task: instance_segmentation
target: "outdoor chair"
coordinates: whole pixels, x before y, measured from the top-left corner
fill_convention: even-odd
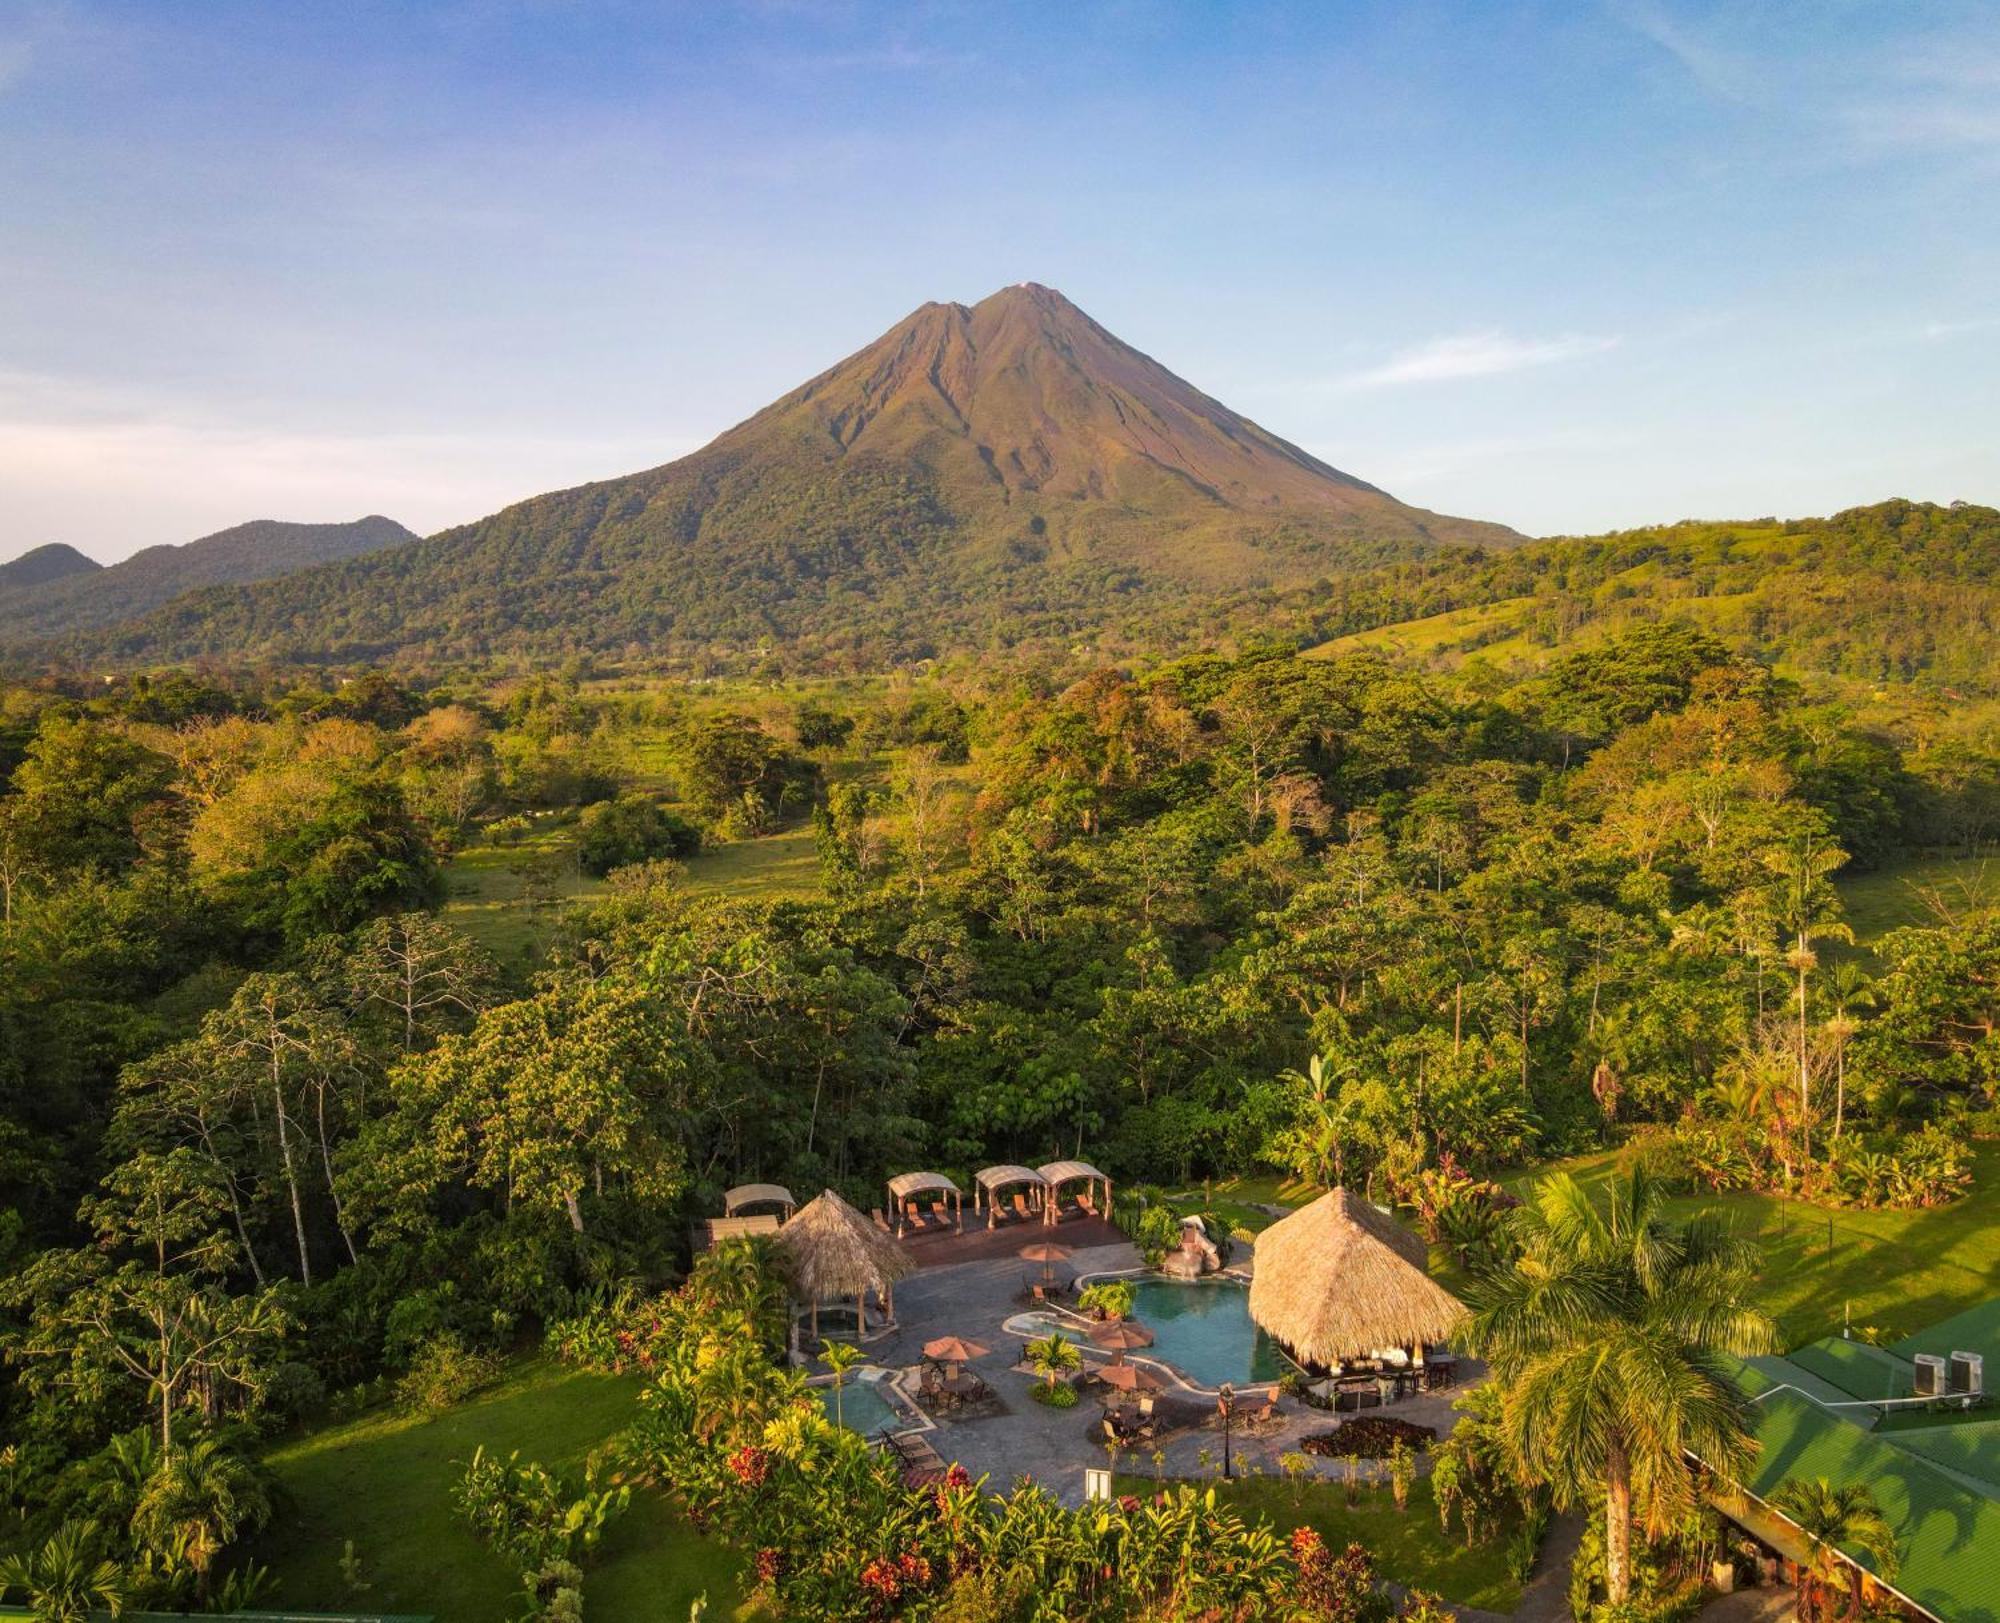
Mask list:
[[[922,1231],[928,1229],[928,1224],[920,1209],[914,1201],[906,1201],[904,1208],[904,1220],[909,1227]]]
[[[1024,1222],[1030,1220],[1032,1214],[1022,1193],[1015,1193],[1012,1197],[1012,1204],[1015,1214]]]
[[[893,1231],[881,1208],[874,1208],[871,1214],[875,1225],[885,1234],[892,1234]]]
[[[1247,1424],[1253,1427],[1264,1427],[1283,1423],[1279,1410],[1279,1392],[1275,1387],[1270,1390],[1265,1402],[1248,1416]]]
[[[1077,1204],[1083,1213],[1092,1216],[1096,1215],[1095,1208],[1088,1190],[1079,1193],[1077,1197]]]

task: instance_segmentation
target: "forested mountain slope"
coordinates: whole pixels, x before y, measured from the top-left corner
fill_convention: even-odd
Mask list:
[[[864,667],[943,651],[1038,639],[1055,643],[1134,620],[1195,593],[1294,588],[1344,570],[1433,553],[1446,544],[1507,545],[1520,539],[1505,527],[1443,517],[1410,507],[1250,423],[1112,335],[1054,290],[1024,283],[971,306],[928,303],[874,342],[688,457],[644,472],[538,497],[410,548],[250,590],[200,594],[90,645],[91,652],[144,660],[183,657],[475,657],[496,653],[741,653],[781,641],[797,656]]]
[[[28,588],[78,575],[94,574],[104,567],[65,543],[49,543],[32,549],[5,563],[0,563],[0,591]]]
[[[109,625],[147,613],[180,594],[200,587],[265,581],[318,564],[362,556],[416,540],[414,533],[387,517],[372,515],[352,522],[313,524],[268,520],[251,521],[183,544],[151,546],[112,566],[102,568],[66,547],[36,549],[9,569],[54,551],[70,553],[88,567],[34,571],[36,579],[0,580],[0,646],[18,644]]]
[[[1893,500],[1820,518],[1684,523],[1594,537],[1553,539],[1505,552],[1463,552],[1330,584],[1316,596],[1300,595],[1290,630],[1333,653],[1361,644],[1396,649],[1448,666],[1476,656],[1498,664],[1540,660],[1553,651],[1639,622],[1678,618],[1716,633],[1742,652],[1792,668],[1879,682],[1919,680],[1968,693],[2000,693],[2000,513],[1991,507]]]

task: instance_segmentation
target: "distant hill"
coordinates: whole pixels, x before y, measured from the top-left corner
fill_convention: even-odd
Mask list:
[[[38,586],[73,576],[98,572],[103,566],[65,543],[50,543],[35,548],[0,566],[0,590]]]
[[[43,547],[0,569],[0,645],[18,646],[112,625],[143,615],[195,588],[264,581],[315,565],[367,555],[418,540],[414,533],[385,517],[371,516],[347,523],[310,524],[256,520],[184,544],[151,546],[112,566],[102,567],[65,546]],[[19,578],[6,573],[52,553],[68,555],[74,565],[60,558]]]
[[[1448,546],[1509,546],[1521,539],[1507,528],[1417,510],[1249,422],[1109,333],[1053,289],[1023,283],[972,306],[927,303],[869,345],[685,459],[644,472],[535,498],[425,542],[259,587],[197,594],[91,645],[92,651],[145,660],[193,655],[359,658],[593,651],[741,655],[778,644],[792,657],[865,665],[964,648],[1090,636],[1200,595],[1269,591]]]
[[[2000,695],[2000,512],[1991,507],[1892,500],[1819,518],[1687,522],[1585,538],[1555,538],[1502,553],[1451,553],[1346,579],[1294,596],[1276,623],[1331,654],[1359,646],[1380,647],[1449,668],[1477,658],[1503,668],[1537,663],[1551,654],[1642,620],[1679,619],[1701,626],[1743,650],[1785,668],[1878,683],[1919,681],[1949,693]]]

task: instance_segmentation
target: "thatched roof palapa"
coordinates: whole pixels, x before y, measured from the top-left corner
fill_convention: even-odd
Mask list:
[[[1248,1303],[1252,1319],[1304,1361],[1327,1365],[1385,1349],[1446,1340],[1465,1314],[1462,1304],[1427,1275],[1428,1249],[1421,1238],[1365,1200],[1336,1189],[1265,1230],[1255,1242],[1255,1268]]]
[[[915,1271],[915,1265],[899,1246],[830,1188],[801,1209],[773,1236],[772,1245],[784,1267],[796,1298],[812,1302],[859,1298],[871,1290],[883,1297],[894,1283]]]

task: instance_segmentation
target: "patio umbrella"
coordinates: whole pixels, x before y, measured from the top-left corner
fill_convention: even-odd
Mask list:
[[[1019,1255],[1024,1260],[1041,1263],[1043,1267],[1043,1283],[1048,1284],[1052,1278],[1051,1264],[1069,1260],[1073,1254],[1069,1247],[1055,1242],[1037,1242],[1021,1249]]]
[[[1144,1366],[1120,1362],[1106,1366],[1097,1372],[1099,1380],[1118,1391],[1135,1392],[1163,1390],[1167,1384],[1164,1378]]]
[[[923,1351],[925,1357],[946,1364],[948,1378],[955,1378],[959,1365],[985,1355],[990,1350],[983,1345],[955,1336],[945,1336],[925,1344]]]
[[[1153,1332],[1136,1321],[1125,1320],[1105,1323],[1092,1327],[1088,1333],[1094,1345],[1114,1352],[1114,1365],[1121,1363],[1123,1352],[1152,1345],[1155,1338]]]

